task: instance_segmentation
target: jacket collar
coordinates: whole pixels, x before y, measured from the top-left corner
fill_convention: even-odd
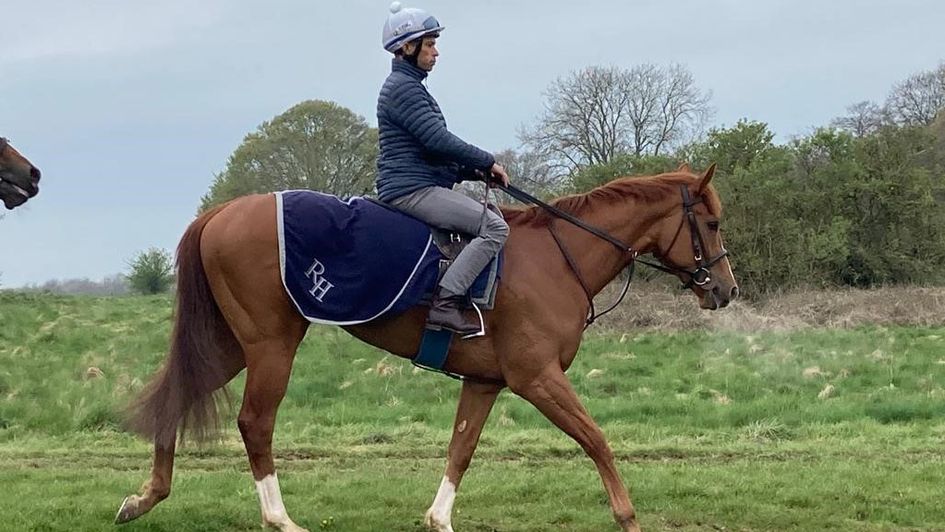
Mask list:
[[[393,58],[392,61],[392,72],[401,72],[419,81],[424,80],[429,73],[405,60],[397,58]]]

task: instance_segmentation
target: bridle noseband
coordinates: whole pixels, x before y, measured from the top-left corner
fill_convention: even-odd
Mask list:
[[[589,301],[590,309],[585,328],[602,316],[616,308],[624,298],[629,288],[635,262],[639,262],[658,270],[675,275],[686,275],[689,279],[682,287],[686,289],[696,286],[702,287],[712,281],[709,269],[729,254],[724,248],[720,254],[710,259],[705,258],[706,246],[692,207],[704,201],[701,196],[693,199],[686,185],[680,185],[684,215],[675,236],[668,249],[667,254],[674,247],[683,226],[688,219],[696,267],[691,270],[638,258],[639,252],[607,232],[582,221],[572,215],[542,201],[512,185],[494,184],[499,188],[511,196],[524,203],[536,205],[549,213],[556,218],[560,218],[610,243],[619,249],[621,253],[630,255],[628,266],[629,270],[624,288],[616,302],[604,311],[598,314],[595,310],[592,293],[580,272],[573,257],[555,231],[553,225],[549,223],[549,230],[569,266],[576,276]]]

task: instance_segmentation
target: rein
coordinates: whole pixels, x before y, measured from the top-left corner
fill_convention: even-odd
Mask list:
[[[690,278],[682,287],[703,286],[711,281],[710,268],[727,255],[728,251],[723,249],[721,253],[710,260],[706,260],[703,251],[706,247],[692,208],[703,201],[701,197],[692,199],[688,189],[685,185],[680,185],[685,216],[670,247],[672,249],[685,221],[689,223],[694,255],[697,266],[693,271],[668,266],[638,258],[639,252],[610,234],[579,219],[574,216],[543,201],[512,185],[507,186],[500,183],[492,183],[498,188],[519,201],[540,207],[555,217],[566,221],[614,245],[621,253],[630,255],[626,282],[618,298],[610,307],[598,314],[593,301],[593,295],[578,268],[576,262],[564,243],[555,231],[553,223],[549,224],[549,230],[570,268],[575,274],[586,296],[590,306],[589,313],[585,323],[585,329],[600,317],[614,310],[623,300],[628,292],[636,261],[652,268],[675,275],[686,274]]]

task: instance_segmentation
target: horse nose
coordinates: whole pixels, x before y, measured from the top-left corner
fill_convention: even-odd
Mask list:
[[[39,191],[38,184],[41,178],[41,173],[39,169],[35,167],[31,166],[30,174],[31,176],[31,186],[32,190],[30,192],[31,196],[35,196]]]
[[[733,300],[737,298],[740,292],[739,293],[739,289],[737,286],[733,286],[730,293],[730,300]]]

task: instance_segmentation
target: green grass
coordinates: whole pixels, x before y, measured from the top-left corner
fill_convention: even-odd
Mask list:
[[[646,530],[945,530],[945,346],[945,328],[871,328],[743,333],[720,332],[589,334],[569,375],[593,416],[607,434]],[[121,409],[163,359],[170,327],[170,301],[167,297],[95,298],[0,293],[0,486],[0,528],[12,530],[107,530],[119,502],[147,477],[149,446],[120,430]],[[275,449],[288,510],[297,522],[315,531],[330,516],[333,530],[416,531],[441,477],[459,385],[455,381],[422,371],[355,340],[337,328],[313,327],[299,353],[276,428]],[[530,404],[506,392],[499,398],[457,501],[454,523],[457,531],[615,531],[596,471],[574,442],[552,427]],[[172,497],[127,530],[255,530],[260,522],[255,492],[231,413],[222,443],[206,448],[185,448],[180,452]],[[238,408],[242,376],[231,385]]]

